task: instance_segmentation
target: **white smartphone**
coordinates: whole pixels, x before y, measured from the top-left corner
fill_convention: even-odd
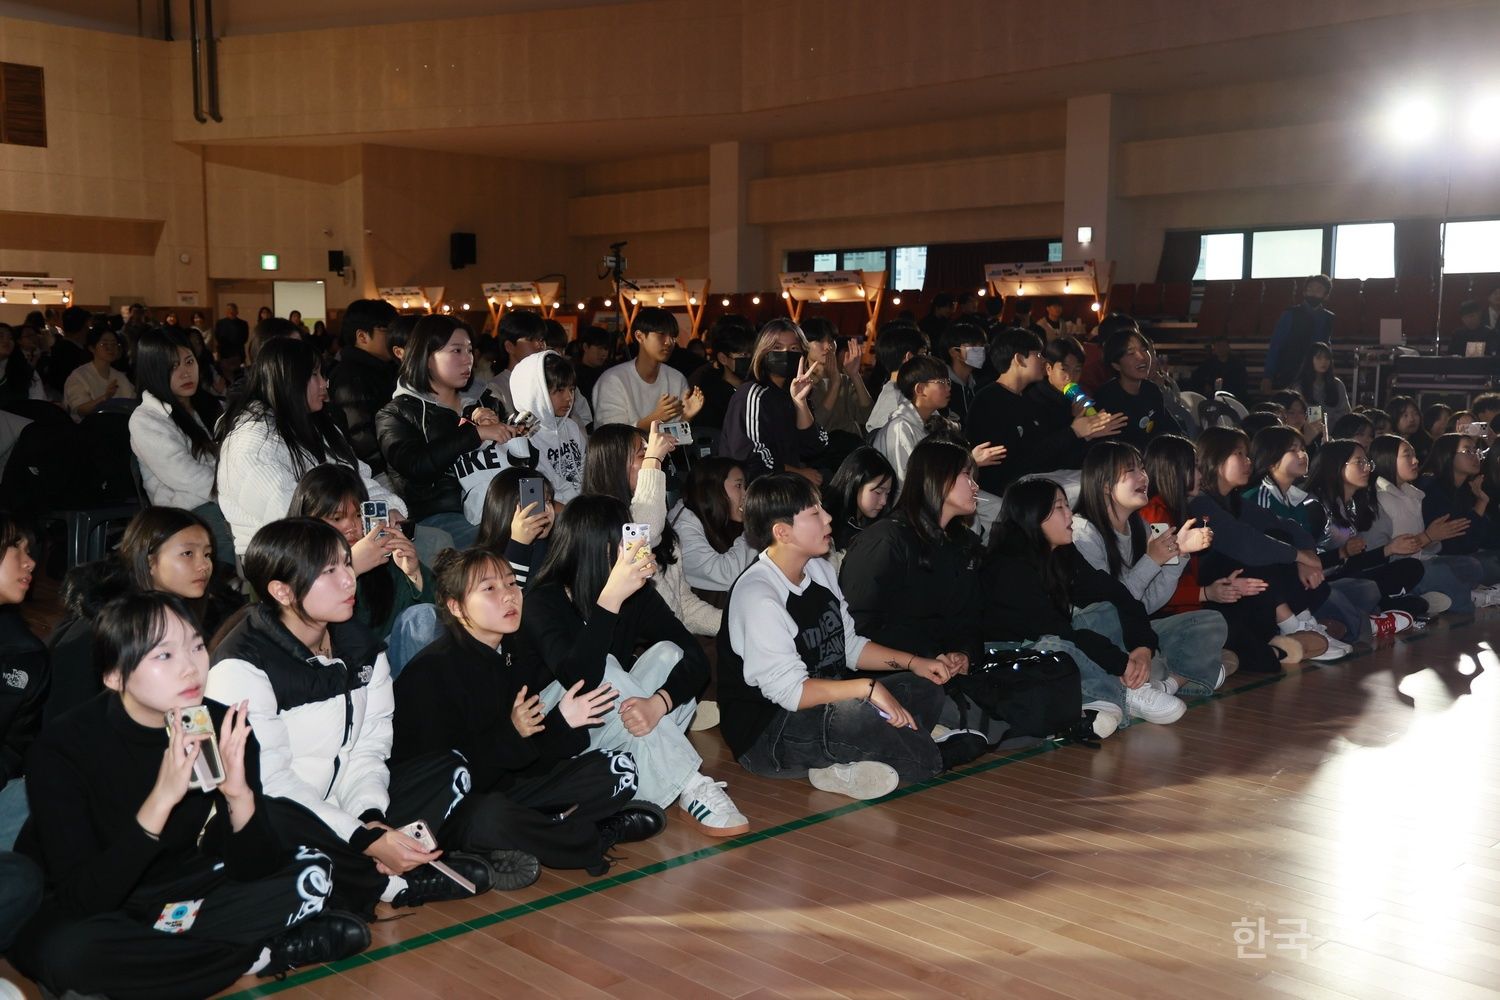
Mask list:
[[[1155,522],[1149,525],[1150,533],[1150,538],[1154,539],[1169,532],[1171,526],[1165,523]],[[1163,564],[1175,566],[1180,563],[1180,556],[1175,556]]]
[[[663,423],[659,425],[659,429],[662,434],[672,437],[679,445],[687,446],[692,444],[692,434],[690,422],[686,420],[677,420]]]
[[[211,717],[206,707],[200,705],[177,710],[176,720],[185,736],[205,736],[199,743],[199,754],[194,763],[194,777],[199,788],[206,793],[225,781],[223,764],[218,747]]]
[[[1478,421],[1473,421],[1462,431],[1465,435],[1477,438],[1486,438],[1489,432],[1489,426],[1488,422]]]
[[[401,828],[401,832],[410,837],[428,851],[433,851],[438,849],[436,840],[423,820],[417,820]],[[440,861],[429,862],[433,868],[473,894],[477,891],[476,885]]]
[[[1324,417],[1324,407],[1320,405],[1309,405],[1307,408],[1307,420],[1311,423],[1321,423]]]
[[[637,541],[644,541],[644,547],[650,548],[651,540],[650,524],[630,522],[624,524],[622,528],[622,544],[628,545]]]

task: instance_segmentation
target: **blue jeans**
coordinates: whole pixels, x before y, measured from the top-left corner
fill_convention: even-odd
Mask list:
[[[1228,626],[1223,616],[1216,610],[1187,611],[1151,622],[1160,642],[1160,658],[1164,659],[1168,670],[1182,679],[1181,692],[1191,695],[1208,695],[1215,690],[1223,661],[1222,651],[1228,638]]]
[[[391,679],[395,680],[405,665],[438,636],[439,626],[436,606],[428,602],[411,606],[396,617],[387,640],[387,656]]]
[[[1377,611],[1381,596],[1379,587],[1373,580],[1357,577],[1347,577],[1328,581],[1330,588],[1329,598],[1319,607],[1313,610],[1314,616],[1320,619],[1333,619],[1345,627],[1345,642],[1354,643],[1370,634],[1369,615]]]
[[[942,756],[929,732],[939,715],[944,697],[942,688],[922,677],[903,671],[881,676],[884,687],[913,715],[917,729],[902,729],[891,726],[869,702],[851,698],[793,712],[779,708],[764,731],[738,761],[750,773],[777,778],[805,778],[810,769],[828,767],[835,764],[868,761],[884,763],[895,769],[902,783],[924,780],[942,771]]]
[[[1067,652],[1079,668],[1083,702],[1109,702],[1121,710],[1121,728],[1130,724],[1131,718],[1125,706],[1125,687],[1119,677],[1105,670],[1084,654],[1072,643],[1054,636],[1045,636],[1034,644],[1039,650]],[[1097,603],[1073,611],[1072,624],[1075,629],[1092,631],[1105,637],[1124,650],[1123,633],[1116,608],[1106,603]]]
[[[0,953],[9,948],[19,932],[39,906],[43,893],[43,878],[40,869],[29,859],[21,855],[5,851],[0,853]]]
[[[0,791],[0,851],[8,851],[12,850],[18,834],[29,816],[29,807],[24,777],[10,780]]]
[[[1424,571],[1420,586],[1421,591],[1435,591],[1448,597],[1452,605],[1450,610],[1457,613],[1471,613],[1474,609],[1471,591],[1482,583],[1484,569],[1480,561],[1474,557],[1459,555],[1437,555],[1422,560]]]

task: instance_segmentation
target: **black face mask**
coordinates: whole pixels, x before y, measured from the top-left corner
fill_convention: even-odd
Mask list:
[[[1322,297],[1308,296],[1304,298],[1305,305],[1312,310],[1316,310],[1322,307],[1324,300]]]
[[[801,351],[773,351],[767,353],[764,357],[762,369],[766,375],[786,378],[795,375],[799,363],[803,355]]]
[[[736,357],[732,359],[732,371],[735,376],[742,380],[746,379],[750,376],[751,357]]]

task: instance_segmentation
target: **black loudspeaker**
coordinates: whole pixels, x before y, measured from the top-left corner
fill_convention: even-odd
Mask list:
[[[346,266],[344,250],[330,250],[328,253],[328,270],[333,273],[342,274]]]
[[[455,270],[460,269],[468,265],[475,264],[477,260],[476,238],[475,233],[455,232],[450,234],[450,267]]]

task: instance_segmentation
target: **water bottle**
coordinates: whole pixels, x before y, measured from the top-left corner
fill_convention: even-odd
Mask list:
[[[1087,394],[1077,382],[1070,382],[1064,387],[1063,394],[1070,404],[1075,403],[1080,403],[1084,406],[1083,414],[1091,416],[1098,414],[1097,405]]]

